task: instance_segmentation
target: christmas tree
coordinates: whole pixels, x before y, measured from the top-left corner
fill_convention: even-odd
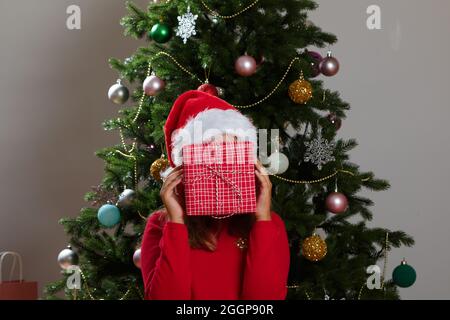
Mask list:
[[[330,47],[337,40],[335,36],[322,30],[307,19],[307,13],[318,6],[312,0],[255,0],[233,1],[205,0],[152,0],[145,11],[127,2],[129,13],[121,21],[127,36],[148,39],[148,46],[140,48],[127,59],[111,59],[110,64],[118,73],[121,80],[110,89],[109,96],[113,102],[123,105],[119,118],[104,122],[104,129],[118,133],[118,144],[98,151],[97,155],[105,161],[105,175],[100,185],[85,195],[90,205],[82,209],[79,217],[61,220],[73,246],[60,254],[60,262],[63,267],[78,263],[81,270],[82,288],[70,289],[65,285],[70,274],[67,270],[61,280],[47,286],[48,297],[53,298],[64,289],[67,299],[143,299],[143,287],[139,265],[139,247],[147,216],[163,206],[159,195],[161,184],[159,173],[168,165],[165,157],[163,126],[174,100],[185,91],[198,89],[221,97],[250,117],[258,128],[279,129],[279,138],[270,140],[268,150],[275,145],[276,152],[267,157],[262,154],[260,159],[272,172],[273,194],[272,207],[285,221],[289,237],[291,253],[288,299],[398,299],[397,284],[386,279],[383,271],[381,288],[370,290],[366,286],[368,266],[379,264],[392,247],[411,246],[414,240],[402,231],[391,231],[381,228],[370,228],[365,224],[372,219],[371,200],[357,194],[364,188],[375,191],[388,190],[389,183],[349,161],[349,152],[358,145],[355,140],[343,140],[338,137],[338,131],[350,108],[337,92],[324,88],[322,78],[337,75],[340,63],[330,52],[318,53],[321,48]],[[125,105],[129,95],[126,82],[136,87],[131,94],[132,103]]]

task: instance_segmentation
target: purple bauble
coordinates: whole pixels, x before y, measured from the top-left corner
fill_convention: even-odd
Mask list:
[[[307,51],[307,54],[315,61],[319,63],[323,60],[323,58],[321,54],[315,51]]]
[[[328,121],[335,126],[336,130],[338,130],[340,129],[342,124],[342,120],[334,113],[330,113],[327,117]]]
[[[322,55],[319,53],[315,51],[306,51],[307,55],[309,55],[313,61],[312,63],[311,61],[311,72],[310,76],[313,78],[316,77],[321,74],[320,65],[320,64],[323,59]]]
[[[257,66],[256,60],[251,56],[247,55],[243,55],[236,60],[235,65],[235,69],[238,74],[244,77],[247,77],[252,75],[256,72]]]
[[[332,192],[327,196],[326,201],[326,208],[331,212],[335,214],[339,214],[344,212],[347,210],[348,206],[348,201],[345,195],[341,193],[337,192]]]
[[[154,144],[150,144],[146,146],[145,145],[145,149],[150,153],[153,154],[155,153],[157,149],[155,145]]]
[[[151,96],[155,96],[163,90],[164,90],[165,86],[165,82],[161,79],[158,77],[154,75],[150,75],[150,76],[146,78],[143,84],[143,89],[146,95]]]
[[[339,71],[340,65],[337,59],[332,56],[331,52],[332,51],[328,52],[326,59],[325,57],[320,64],[320,71],[321,71],[323,75],[328,76],[328,77],[336,75]]]
[[[140,269],[141,267],[141,250],[140,248],[136,250],[133,255],[133,263],[134,263],[136,267]]]
[[[320,75],[321,73],[320,67],[320,63],[314,62],[312,63],[311,64],[311,72],[310,76],[313,78],[314,78]]]

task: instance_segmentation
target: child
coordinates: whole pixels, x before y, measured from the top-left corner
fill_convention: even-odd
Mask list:
[[[165,208],[150,215],[144,234],[141,249],[141,266],[145,289],[145,298],[153,300],[284,300],[287,292],[286,286],[289,267],[289,246],[284,222],[275,212],[271,211],[271,182],[260,163],[255,164],[255,174],[257,185],[257,195],[256,212],[222,217],[206,216],[187,216],[184,211],[184,200],[177,187],[182,181],[183,171],[181,150],[183,146],[195,143],[206,143],[213,140],[226,141],[239,141],[248,140],[254,142],[256,155],[256,129],[250,121],[232,106],[217,97],[198,91],[188,91],[179,97],[172,108],[164,128],[169,161],[171,165],[160,192]],[[197,126],[203,127],[199,132]]]

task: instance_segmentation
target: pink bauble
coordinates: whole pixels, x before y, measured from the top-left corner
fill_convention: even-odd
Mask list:
[[[155,96],[163,90],[164,90],[165,86],[165,82],[161,79],[158,77],[154,75],[150,75],[150,76],[146,78],[143,84],[143,89],[146,95],[151,96]]]
[[[199,86],[197,90],[200,91],[207,93],[214,96],[218,96],[219,94],[217,89],[214,85],[208,84],[201,84],[203,85]]]
[[[329,51],[327,57],[322,60],[320,64],[320,70],[322,74],[329,77],[337,74],[340,68],[340,65],[338,60],[331,55],[331,51],[330,53]]]
[[[247,77],[252,75],[256,72],[257,66],[256,60],[251,56],[247,55],[243,55],[236,60],[235,65],[235,69],[238,74],[244,77]]]
[[[326,208],[331,212],[337,214],[342,213],[346,211],[348,207],[348,201],[347,197],[343,194],[338,192],[332,192],[327,196],[326,201]]]
[[[141,250],[140,248],[136,250],[133,255],[133,261],[136,267],[140,269],[141,267]]]
[[[341,128],[342,124],[342,120],[334,113],[330,113],[327,117],[328,121],[335,126],[336,130],[339,130]]]

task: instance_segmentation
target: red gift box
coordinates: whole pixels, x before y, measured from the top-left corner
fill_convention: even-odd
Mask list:
[[[193,144],[183,147],[184,192],[185,196],[186,215],[199,216],[209,215],[220,216],[234,214],[254,213],[256,209],[255,166],[255,159],[252,142],[224,142],[220,143]]]

